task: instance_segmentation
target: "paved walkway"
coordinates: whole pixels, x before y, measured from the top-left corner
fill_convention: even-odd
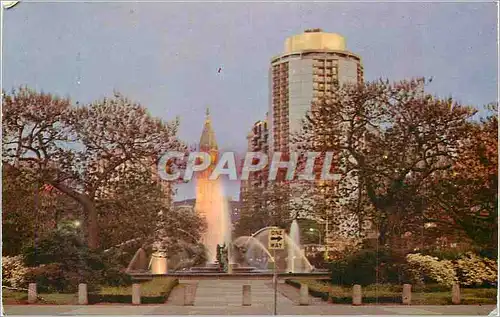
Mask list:
[[[279,283],[278,286],[278,292],[284,296],[292,301],[295,305],[299,305],[300,293],[299,289],[295,287],[285,283]],[[309,296],[311,305],[328,305],[328,303],[319,298],[311,296]],[[272,288],[272,283],[267,283],[268,287]]]
[[[273,314],[266,306],[253,305],[248,307],[236,306],[184,306],[162,305],[142,305],[138,306],[126,305],[101,305],[77,306],[63,305],[59,306],[45,305],[5,305],[4,310],[7,315],[188,315],[192,314],[205,315],[268,315]],[[283,315],[470,315],[487,315],[496,307],[492,305],[474,306],[470,305],[446,306],[390,306],[370,305],[362,306],[340,305],[299,306],[281,304],[278,309],[278,314]]]
[[[181,281],[171,292],[165,304],[169,305],[182,306],[184,305],[184,289],[187,285],[188,284],[192,284],[195,288],[198,282],[194,282],[190,281],[189,283],[183,282]],[[196,293],[196,288],[195,290],[195,295]]]
[[[271,310],[274,302],[274,293],[272,287],[266,281],[260,280],[252,280],[248,281],[240,280],[227,281],[223,280],[202,280],[198,282],[194,306],[197,307],[230,306],[238,307],[242,305],[242,287],[246,284],[251,285],[251,290],[252,306],[264,308]],[[278,293],[277,296],[278,307],[282,305],[284,306],[293,305],[293,301]]]

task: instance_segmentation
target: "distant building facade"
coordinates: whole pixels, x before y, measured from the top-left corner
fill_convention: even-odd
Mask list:
[[[261,120],[256,122],[255,122],[247,136],[247,152],[262,152],[267,154],[269,151],[269,132],[267,120]],[[248,180],[241,180],[240,191],[240,199],[244,205],[249,195],[250,197],[252,191],[266,187],[267,181],[267,167],[262,170],[253,172],[250,173]]]

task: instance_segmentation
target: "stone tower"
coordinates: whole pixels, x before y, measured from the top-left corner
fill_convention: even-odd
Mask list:
[[[228,229],[226,224],[227,212],[225,201],[220,182],[220,180],[208,180],[216,165],[218,157],[218,148],[208,108],[206,112],[206,117],[198,149],[201,152],[209,153],[211,160],[210,166],[205,170],[196,174],[196,202],[195,209],[197,213],[205,218],[207,225],[207,229],[203,238],[203,243],[207,250],[208,262],[214,262],[216,258],[217,245],[225,243]]]

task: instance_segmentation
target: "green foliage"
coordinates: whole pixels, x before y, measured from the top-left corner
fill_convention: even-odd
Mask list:
[[[323,283],[314,281],[304,281],[300,282],[292,280],[285,280],[285,284],[286,283],[293,286],[297,288],[301,288],[301,284],[308,284],[309,294],[314,297],[320,298],[325,301],[328,301],[329,297],[329,286]]]
[[[2,253],[5,256],[14,256],[20,254],[27,241],[32,241],[37,236],[41,236],[54,229],[57,223],[62,219],[70,217],[72,213],[75,214],[76,209],[70,198],[61,195],[43,184],[38,182],[31,171],[22,170],[18,170],[13,166],[5,162],[2,167],[2,238],[3,236]]]
[[[85,106],[73,106],[69,100],[22,87],[4,95],[2,112],[3,152],[2,161],[21,171],[31,171],[38,183],[52,185],[64,196],[69,198],[80,206],[85,216],[87,233],[87,243],[92,250],[101,247],[100,240],[118,237],[110,232],[118,232],[122,235],[129,229],[146,237],[152,233],[147,231],[151,226],[149,213],[144,221],[139,218],[123,217],[119,214],[128,211],[133,212],[127,216],[142,214],[146,210],[154,216],[159,210],[152,208],[158,200],[156,193],[148,190],[147,186],[134,186],[138,183],[144,185],[144,178],[153,179],[152,170],[158,157],[168,150],[184,150],[185,146],[177,139],[178,121],[166,122],[150,115],[145,107],[126,98],[118,93],[111,98],[106,98]],[[120,196],[114,195],[129,187],[134,189]],[[102,225],[108,235],[100,239]],[[129,200],[134,204],[135,208],[126,205]],[[142,205],[137,201],[138,197],[142,198]],[[126,186],[119,180],[127,180]],[[131,219],[128,223],[124,218]],[[120,221],[126,222],[120,226]],[[106,210],[111,211],[108,216]],[[144,208],[140,210],[136,206]]]
[[[37,303],[43,304],[56,305],[78,305],[78,295],[75,293],[64,294],[62,293],[39,293]],[[23,304],[27,304],[28,297],[27,292],[16,291],[4,289],[2,293],[3,301],[4,305],[7,304],[16,304],[14,305]]]
[[[286,280],[286,283],[300,289],[300,284],[307,284],[314,295],[323,299],[327,293],[332,302],[338,304],[352,304],[352,286],[342,286],[329,284],[321,281],[307,280],[298,281]],[[425,285],[412,285],[412,305],[451,305],[451,292],[450,287],[436,284],[429,284]],[[371,284],[362,287],[362,299],[363,303],[394,304],[400,304],[402,301],[402,284]],[[462,303],[467,305],[482,304],[496,304],[497,289],[482,288],[480,289],[462,289],[461,292]]]
[[[376,283],[387,283],[391,282],[398,283],[406,281],[406,277],[404,269],[404,264],[388,249],[362,249],[357,252],[352,254],[345,258],[332,262],[330,267],[332,274],[332,284],[349,285],[357,284],[366,285]]]
[[[62,292],[71,293],[76,291],[79,283],[84,282],[85,278],[78,273],[80,272],[69,271],[60,263],[52,263],[48,264],[42,264],[38,266],[29,268],[29,270],[25,277],[28,281],[37,283],[37,289],[42,292]]]
[[[33,239],[33,220],[34,192],[35,186],[29,183],[22,173],[16,172],[13,167],[3,163],[2,170],[2,235],[3,239],[2,252],[3,255],[13,256],[19,254],[25,240]]]
[[[68,266],[77,266],[81,263],[81,259],[89,253],[88,250],[80,237],[76,228],[72,227],[70,223],[65,223],[60,225],[58,229],[51,232],[43,237],[36,243],[33,242],[25,247],[23,251],[23,258],[24,264],[31,267],[39,265],[52,263],[56,260]]]
[[[453,283],[458,282],[463,286],[472,287],[492,287],[497,285],[497,261],[481,257],[471,252],[466,253],[442,252],[446,257],[441,259],[435,256],[418,254],[408,254],[405,258],[401,259],[398,254],[387,249],[375,249],[365,248],[342,259],[329,263],[332,274],[332,283],[339,285],[351,285],[355,284],[366,285],[378,283],[393,283],[398,284],[409,283],[419,288],[429,285],[441,285],[441,289],[425,290],[429,291],[437,291],[450,288]]]
[[[422,250],[421,254],[439,258],[440,259],[447,260],[451,260],[453,261],[458,259],[463,256],[466,252],[464,250],[456,248],[451,248],[439,249],[434,248],[430,249],[426,249]]]
[[[130,277],[119,269],[120,265],[113,259],[112,254],[106,254],[91,250],[87,246],[81,238],[75,228],[68,225],[62,225],[60,228],[42,238],[37,244],[26,247],[23,253],[23,261],[25,265],[29,267],[25,279],[29,281],[37,282],[40,291],[53,292],[76,292],[79,283],[87,283],[90,289],[99,287],[99,285],[126,285],[131,283]]]
[[[168,298],[173,288],[179,284],[177,279],[167,278],[158,278],[141,284],[141,302],[145,304],[164,304]],[[132,291],[131,286],[122,286],[118,287],[104,287],[97,291],[92,291],[88,294],[89,304],[106,303],[117,303],[130,304],[132,300]],[[59,305],[64,304],[77,304],[77,297],[75,293],[66,294],[62,293],[49,293],[39,292],[38,303],[53,304]],[[27,292],[23,292],[8,290],[4,290],[3,295],[4,304],[27,304]]]
[[[161,304],[165,303],[174,287],[176,287],[179,283],[178,279],[166,278],[156,278],[141,284],[141,302],[147,304]],[[132,291],[131,286],[122,286],[120,287],[103,287],[100,291],[89,294],[89,303],[131,303],[132,297]]]

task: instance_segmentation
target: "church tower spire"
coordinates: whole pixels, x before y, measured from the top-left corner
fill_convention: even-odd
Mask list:
[[[225,205],[222,187],[219,179],[211,180],[209,178],[215,168],[218,157],[218,148],[210,116],[208,107],[206,111],[206,116],[199,144],[199,151],[204,152],[209,154],[211,163],[209,167],[203,171],[197,172],[196,183],[196,200],[195,209],[198,214],[206,219],[207,229],[203,236],[203,243],[208,251],[207,257],[211,263],[216,262],[217,246],[226,242],[226,237],[230,232],[230,225],[225,223],[229,219]]]
[[[200,149],[200,151],[206,151],[217,150],[218,148],[215,136],[215,133],[213,129],[211,121],[209,108],[207,106],[206,112],[206,116],[204,125],[201,136],[199,145]]]

